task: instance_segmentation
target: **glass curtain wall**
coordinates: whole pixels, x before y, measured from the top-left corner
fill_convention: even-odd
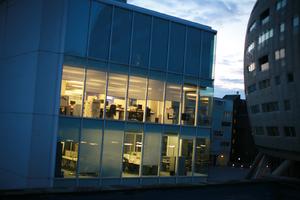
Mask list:
[[[181,105],[181,101],[182,81],[182,77],[178,75],[170,74],[168,74],[166,86],[166,93],[165,104],[164,123],[167,124],[179,124],[179,119]]]
[[[148,88],[148,95],[146,113],[146,120],[147,122],[158,123],[162,123],[163,118],[164,102],[165,74],[159,72],[151,71],[149,75]]]
[[[68,66],[64,66],[63,69],[63,74],[61,84],[60,108],[60,113],[61,115],[74,116],[81,116],[82,110],[83,89],[84,89],[85,70],[82,68],[72,67]]]
[[[84,117],[95,118],[103,118],[105,103],[105,98],[106,78],[106,73],[102,71],[93,70],[87,69],[86,74],[85,94],[84,103],[84,111],[83,115]]]
[[[109,73],[108,83],[108,87],[106,103],[106,118],[109,119],[120,120],[124,120],[125,116],[125,102],[127,86],[127,80],[128,76],[123,74],[113,73]]]

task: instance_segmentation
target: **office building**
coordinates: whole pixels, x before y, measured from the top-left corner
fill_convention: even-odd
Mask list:
[[[233,102],[232,121],[231,148],[230,157],[230,162],[231,166],[238,167],[250,167],[252,164],[257,153],[257,152],[252,135],[252,133],[248,114],[246,100],[240,98],[240,94],[234,94],[232,95],[226,95],[222,98]]]
[[[0,188],[69,187],[76,187],[115,185],[133,185],[187,183],[206,181],[209,156],[214,72],[213,66],[214,60],[216,31],[207,26],[180,19],[117,1],[105,0],[39,0],[17,1],[5,0],[0,2],[0,82],[2,94],[0,112],[1,116],[0,165]]]
[[[231,147],[232,127],[232,119],[233,105],[233,101],[221,98],[214,97],[214,100],[212,116],[212,124],[211,153],[210,151],[211,159],[211,164],[214,166],[227,166],[230,160]]]
[[[300,1],[294,0],[278,0],[274,1],[264,0],[258,0],[252,11],[248,24],[245,42],[244,59],[244,72],[246,96],[254,140],[257,147],[260,153],[254,163],[258,170],[252,173],[254,177],[259,177],[264,175],[264,171],[268,171],[271,175],[283,175],[287,176],[300,177],[299,171],[300,151],[300,94],[299,79],[300,75],[299,62],[299,52],[300,43],[299,39],[300,29],[299,25],[300,7]]]

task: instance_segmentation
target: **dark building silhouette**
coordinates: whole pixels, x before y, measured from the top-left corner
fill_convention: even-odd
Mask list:
[[[249,121],[247,109],[246,100],[241,99],[239,94],[234,95],[225,95],[222,99],[233,100],[232,128],[231,150],[230,155],[230,162],[235,165],[249,167],[253,161],[255,157],[256,153],[256,149],[254,143],[251,133],[251,127]]]

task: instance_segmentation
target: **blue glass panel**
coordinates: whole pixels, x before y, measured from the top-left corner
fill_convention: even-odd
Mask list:
[[[122,63],[128,64],[129,60],[130,45],[130,41],[132,26],[131,28],[132,20],[132,12],[129,11],[124,9],[118,8],[116,7],[114,11],[113,28],[112,39],[111,56],[111,60],[116,61]]]
[[[187,45],[186,56],[185,73],[193,75],[198,76],[200,69],[200,62],[201,42],[201,31],[194,28],[188,28],[187,33]]]
[[[209,79],[212,78],[212,68],[214,52],[214,36],[212,33],[204,32],[202,34],[202,43],[201,62],[201,68],[200,77]]]
[[[132,48],[132,59],[131,63],[132,65],[148,67],[149,55],[150,38],[151,28],[151,17],[143,14],[135,13],[134,20],[133,39]]]
[[[102,177],[120,177],[121,175],[122,169],[122,147],[124,131],[124,123],[112,122],[108,121],[107,120],[106,125],[104,132],[103,152],[102,167]]]
[[[111,27],[112,15],[112,6],[96,2],[92,2],[91,17],[90,34],[89,47],[89,51],[88,53],[90,57],[93,57],[107,60],[108,58],[110,42]]]
[[[168,21],[156,18],[153,18],[152,42],[151,56],[151,60],[150,67],[154,69],[157,69],[166,70],[167,62],[168,45],[169,29],[169,25]]]
[[[65,53],[73,55],[86,56],[87,44],[88,31],[89,17],[89,12],[90,6],[89,1],[75,0],[70,3],[68,9],[67,23],[66,27],[65,46]]]
[[[184,62],[185,42],[185,26],[176,23],[172,23],[171,25],[170,44],[169,58],[168,71],[181,72],[183,72]]]
[[[188,136],[196,136],[197,130],[197,128],[195,127],[182,127],[181,134],[181,135]]]

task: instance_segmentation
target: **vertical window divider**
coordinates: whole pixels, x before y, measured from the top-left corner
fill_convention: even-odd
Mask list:
[[[77,186],[79,185],[79,181],[78,176],[79,178],[80,161],[80,156],[81,142],[83,126],[83,117],[84,105],[84,101],[86,94],[85,96],[86,90],[86,86],[87,72],[87,68],[85,68],[84,71],[84,80],[83,87],[82,104],[81,113],[80,124],[80,128],[78,142],[78,153],[77,160],[76,173],[75,178],[76,176],[76,182]]]
[[[132,17],[131,28],[130,45],[129,63],[129,68],[127,76],[127,82],[125,98],[125,103],[124,118],[126,118],[122,120],[128,120],[128,114],[127,110],[128,106],[128,100],[129,94],[128,96],[130,83],[129,81],[130,81],[131,66],[132,54],[132,49],[133,35],[134,21],[135,13],[133,10],[131,13]]]
[[[198,129],[196,129],[196,134],[193,138],[193,146],[192,161],[192,177],[194,177],[195,163],[196,148],[196,141],[197,133]]]
[[[196,94],[196,98],[195,113],[194,126],[198,127],[197,126],[198,114],[198,110],[200,101],[198,100],[200,100],[199,96],[200,92],[199,86],[200,84],[198,80],[197,82],[197,87]]]

